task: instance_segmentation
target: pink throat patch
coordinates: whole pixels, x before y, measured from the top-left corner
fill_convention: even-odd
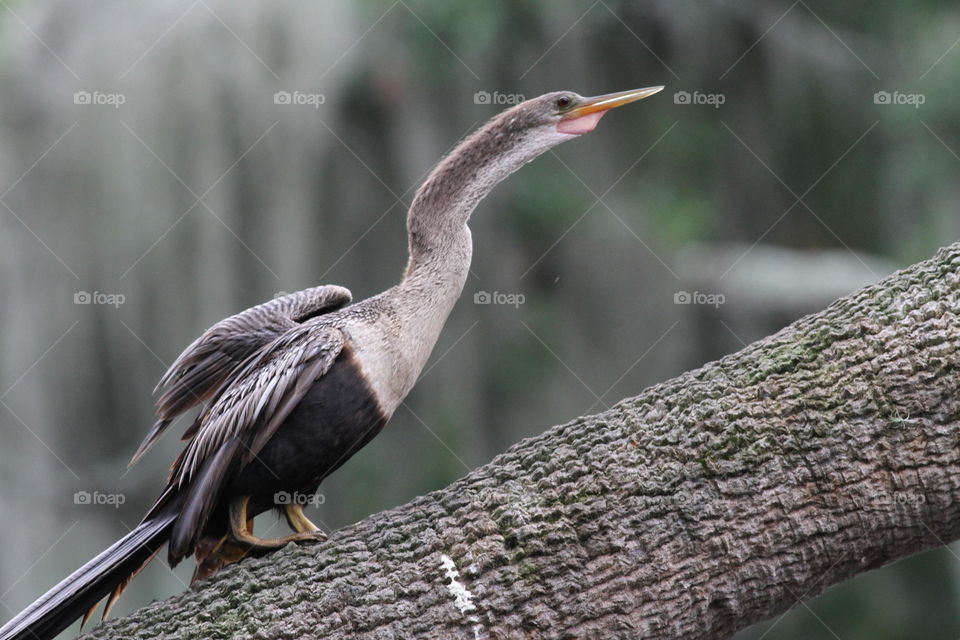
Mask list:
[[[561,133],[575,135],[581,135],[593,131],[601,117],[607,112],[605,111],[598,111],[578,118],[561,120],[557,125],[557,131]]]

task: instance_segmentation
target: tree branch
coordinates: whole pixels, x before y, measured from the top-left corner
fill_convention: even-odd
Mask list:
[[[246,560],[201,586],[97,628],[88,638],[571,638],[719,638],[778,613],[840,581],[898,558],[958,538],[960,519],[960,243],[931,258],[838,302],[739,352],[651,388],[601,414],[580,418],[523,442],[450,486],[338,531],[325,544],[287,548],[266,558]]]

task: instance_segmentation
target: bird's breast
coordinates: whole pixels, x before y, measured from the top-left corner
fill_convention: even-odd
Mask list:
[[[429,357],[456,298],[440,300],[425,298],[409,299],[401,292],[385,301],[385,311],[374,318],[367,318],[346,324],[343,328],[353,349],[357,363],[385,415],[390,416],[403,401],[414,385]]]

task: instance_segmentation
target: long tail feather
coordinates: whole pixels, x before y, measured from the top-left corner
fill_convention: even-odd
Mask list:
[[[160,550],[159,544],[151,555],[144,560],[142,564],[138,567],[120,583],[113,590],[104,608],[101,620],[106,620],[110,614],[115,604],[134,578],[156,557]]]
[[[176,519],[180,501],[176,499],[148,520],[144,521],[128,534],[73,573],[0,628],[0,640],[50,640],[93,607],[107,595],[116,590],[122,591],[129,579],[138,572],[167,540],[172,526]]]

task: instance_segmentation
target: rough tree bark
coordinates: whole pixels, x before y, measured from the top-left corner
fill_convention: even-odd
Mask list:
[[[599,415],[579,418],[519,444],[451,486],[338,531],[324,544],[286,549],[264,559],[246,560],[199,587],[97,628],[88,638],[659,638],[725,638],[738,629],[774,615],[840,581],[898,558],[958,538],[960,521],[960,243],[930,259],[838,302],[739,352],[651,388]]]

